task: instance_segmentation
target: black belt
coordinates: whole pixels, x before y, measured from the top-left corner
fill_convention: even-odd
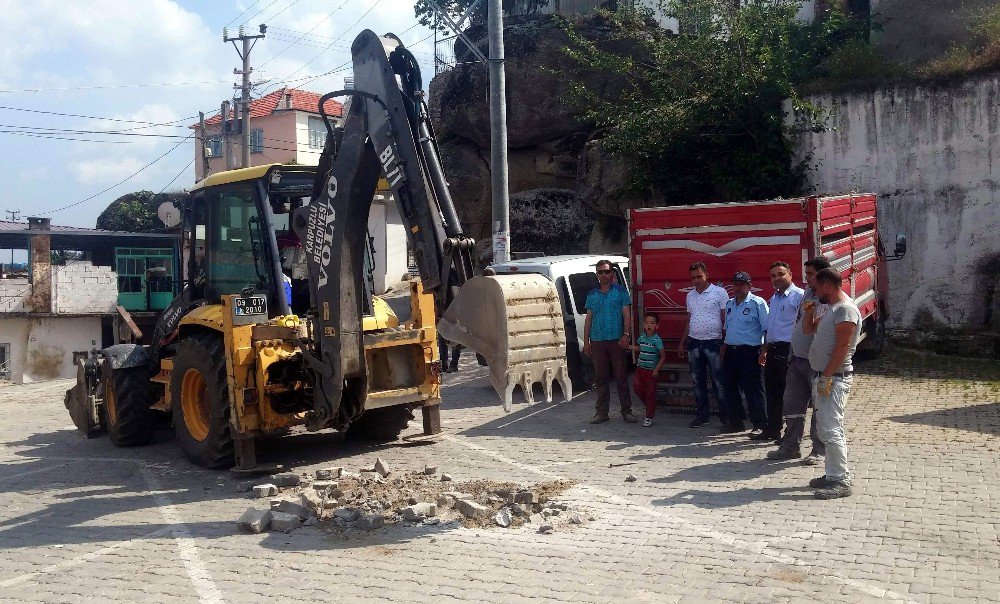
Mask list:
[[[730,348],[760,348],[760,345],[746,345],[736,344],[732,344],[730,345],[726,345]]]
[[[829,377],[834,377],[841,378],[850,377],[853,375],[853,371],[846,372],[838,372]],[[823,377],[822,372],[814,371],[814,377]]]
[[[787,348],[791,346],[791,342],[779,341],[774,341],[768,343],[769,348]]]

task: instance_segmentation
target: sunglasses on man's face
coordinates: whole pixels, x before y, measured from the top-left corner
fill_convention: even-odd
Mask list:
[[[600,275],[606,275],[611,273],[612,271],[609,269],[603,270],[599,269],[595,272]]]

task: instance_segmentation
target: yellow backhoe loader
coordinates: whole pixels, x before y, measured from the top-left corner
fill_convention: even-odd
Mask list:
[[[438,328],[445,339],[474,349],[489,361],[491,381],[509,410],[514,387],[521,386],[530,402],[533,382],[541,382],[550,401],[553,381],[559,381],[567,401],[572,395],[565,359],[564,319],[554,285],[539,275],[473,277],[471,254],[475,242],[463,235],[440,164],[415,58],[394,35],[379,36],[367,29],[352,43],[355,89],[331,92],[318,102],[329,134],[318,167],[268,165],[214,174],[197,184],[182,204],[182,289],[158,318],[150,345],[117,344],[80,363],[77,386],[67,392],[66,404],[75,423],[87,436],[106,431],[118,447],[150,443],[157,413],[170,413],[178,441],[189,459],[202,466],[258,470],[254,438],[302,425],[311,430],[334,429],[380,441],[395,440],[419,407],[425,435],[440,432],[440,365],[437,354]],[[372,294],[367,216],[380,180],[396,202],[406,227],[420,277],[410,285],[410,318],[402,324],[383,300]],[[352,96],[344,128],[335,128],[324,111],[328,99]]]

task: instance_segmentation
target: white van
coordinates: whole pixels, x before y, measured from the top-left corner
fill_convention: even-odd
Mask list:
[[[626,256],[563,255],[532,258],[491,265],[496,274],[527,273],[544,275],[553,281],[559,294],[563,313],[567,343],[567,361],[574,389],[589,389],[593,382],[593,367],[590,359],[582,354],[584,329],[586,313],[585,305],[587,294],[598,285],[596,273],[596,263],[601,260],[611,261],[615,281],[631,291],[627,280],[629,260]]]

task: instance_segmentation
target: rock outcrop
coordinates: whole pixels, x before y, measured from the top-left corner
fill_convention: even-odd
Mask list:
[[[592,140],[596,134],[573,88],[581,84],[591,93],[607,99],[622,86],[602,73],[587,73],[566,52],[571,39],[560,23],[548,15],[514,20],[505,27],[509,184],[511,196],[511,248],[513,252],[582,253],[595,248],[608,253],[626,251],[621,223],[625,207],[653,204],[629,197],[628,167],[614,161]],[[488,254],[491,225],[490,170],[490,135],[487,70],[480,64],[464,64],[436,76],[430,84],[430,108],[441,149],[443,162],[458,213],[467,234],[479,240],[481,252]],[[610,31],[598,17],[576,25],[578,32],[616,52],[625,50],[622,42],[605,40]],[[465,33],[486,52],[485,29],[473,28]],[[472,59],[467,49],[458,45],[459,62]]]

